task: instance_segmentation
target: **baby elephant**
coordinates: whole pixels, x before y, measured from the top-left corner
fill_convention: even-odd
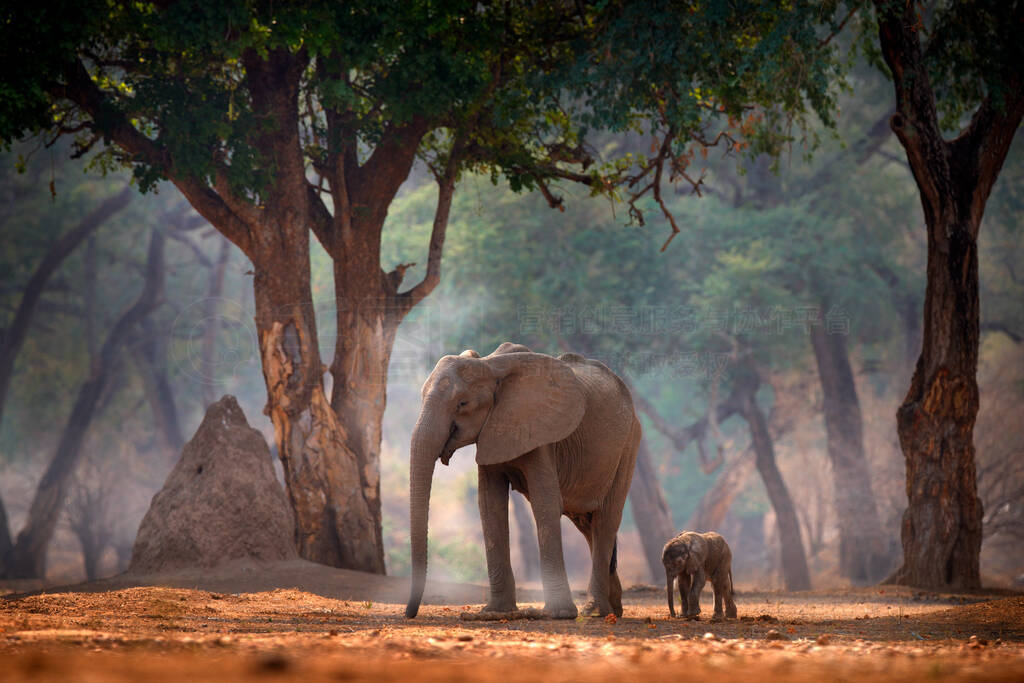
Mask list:
[[[714,592],[714,618],[719,619],[723,617],[723,600],[726,618],[737,618],[737,611],[733,596],[733,589],[731,573],[731,550],[722,536],[716,532],[700,533],[687,531],[679,534],[664,546],[662,560],[666,570],[668,607],[672,617],[676,617],[673,598],[673,579],[677,578],[684,617],[696,619],[700,613],[699,598],[706,581],[711,581]]]

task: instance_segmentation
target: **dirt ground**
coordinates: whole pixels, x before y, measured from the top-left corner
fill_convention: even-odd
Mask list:
[[[216,570],[151,577],[118,577],[114,579],[36,593],[11,593],[0,599],[0,680],[66,681],[277,680],[359,680],[588,681],[608,679],[665,680],[886,680],[1024,681],[1024,595],[1004,592],[952,595],[889,587],[791,593],[746,592],[737,595],[740,620],[710,623],[711,588],[705,589],[701,622],[669,619],[662,589],[642,585],[626,590],[623,619],[464,621],[459,614],[481,609],[484,587],[429,583],[424,605],[415,621],[403,618],[408,579],[373,576],[294,561],[262,565],[238,564]],[[521,591],[520,606],[541,607],[537,590]]]

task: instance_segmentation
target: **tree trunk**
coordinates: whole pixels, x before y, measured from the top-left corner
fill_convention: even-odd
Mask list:
[[[147,399],[150,405],[154,420],[164,443],[164,447],[172,461],[180,455],[185,443],[167,370],[166,353],[155,326],[151,320],[147,319],[140,322],[141,331],[136,353],[140,362]]]
[[[832,466],[833,482],[833,498],[839,533],[839,567],[841,574],[857,585],[873,583],[883,578],[888,569],[888,559],[876,502],[871,486],[870,473],[864,449],[861,411],[844,335],[830,334],[821,326],[811,326],[811,341],[823,393],[823,408],[827,442],[827,452]]]
[[[288,494],[296,519],[296,545],[302,558],[333,566],[379,572],[382,558],[373,514],[364,497],[360,468],[347,446],[348,434],[328,403],[323,388],[324,367],[320,355],[310,285],[309,234],[304,223],[286,218],[276,220],[280,238],[254,256],[254,291],[257,331],[268,398],[265,410],[274,425],[277,452],[283,466]]]
[[[81,539],[83,558],[83,565],[87,580],[92,581],[99,578],[99,563],[102,553],[102,549],[94,539]]]
[[[334,271],[336,298],[337,337],[331,369],[333,380],[331,406],[341,423],[345,425],[347,437],[344,445],[347,456],[358,464],[358,485],[361,496],[370,515],[366,522],[372,526],[373,533],[367,540],[373,544],[374,562],[365,568],[369,571],[384,573],[380,486],[380,453],[383,415],[386,405],[386,386],[388,367],[400,316],[383,287],[378,258],[359,263],[335,261]],[[377,254],[372,247],[365,250]]]
[[[334,356],[330,370],[333,378],[331,408],[347,432],[343,444],[346,456],[357,464],[353,488],[368,516],[362,521],[351,519],[365,535],[366,571],[384,573],[380,488],[380,455],[382,418],[386,405],[386,384],[390,359],[397,329],[406,314],[435,288],[440,278],[440,264],[458,164],[460,144],[457,137],[444,172],[436,171],[439,190],[424,279],[409,290],[399,293],[407,265],[399,265],[386,274],[381,267],[381,234],[388,207],[411,168],[419,142],[426,130],[419,120],[377,147],[358,173],[345,158],[354,154],[354,148],[338,149],[331,181],[335,210],[330,220],[314,225],[314,230],[333,261],[337,330]],[[370,171],[378,174],[368,183]],[[329,126],[338,122],[329,118]]]
[[[908,507],[902,522],[903,565],[892,578],[897,583],[929,587],[980,588],[980,555],[983,509],[977,490],[973,428],[979,405],[976,371],[980,330],[977,246],[966,227],[929,224],[928,267],[922,349],[908,392],[897,413],[897,430],[906,462]]]
[[[77,246],[97,228],[130,203],[134,191],[129,186],[118,194],[106,200],[75,227],[60,237],[50,248],[31,276],[25,288],[12,322],[9,327],[0,331],[0,418],[2,418],[5,403],[13,374],[15,360],[25,340],[37,304],[51,275]]]
[[[114,369],[122,345],[129,336],[133,327],[159,303],[163,285],[163,233],[154,230],[150,245],[146,268],[147,278],[143,291],[133,305],[121,315],[106,338],[93,371],[81,387],[58,444],[57,450],[38,486],[30,508],[27,521],[2,565],[0,572],[4,578],[42,578],[45,574],[46,553],[65,499],[66,490],[81,453],[81,445]]]
[[[810,578],[797,515],[787,487],[776,465],[773,445],[764,414],[755,402],[758,383],[756,378],[752,381],[748,380],[741,394],[742,413],[749,426],[755,457],[755,464],[762,479],[775,514],[781,550],[781,558],[783,579],[787,590],[806,590],[811,588]]]
[[[103,522],[98,518],[83,518],[72,523],[72,530],[79,542],[82,554],[84,572],[87,580],[91,581],[99,578],[99,563],[107,543],[101,539],[101,532],[99,527]]]
[[[977,238],[985,206],[1024,114],[1024,82],[1016,71],[1000,84],[984,83],[986,95],[963,130],[949,142],[943,137],[914,4],[876,2],[880,45],[894,82],[897,111],[889,122],[904,149],[920,195],[927,229],[927,274],[922,331],[922,347],[906,397],[897,412],[897,430],[906,462],[908,507],[902,520],[903,564],[891,578],[896,583],[938,588],[980,588],[980,550],[982,538],[982,505],[977,492],[973,430],[979,402],[976,374],[980,334]],[[1019,40],[1011,30],[999,39]]]
[[[754,465],[754,460],[749,456],[749,452],[745,451],[727,463],[713,485],[700,500],[685,528],[697,531],[716,531],[720,529],[732,504],[741,492]]]
[[[666,502],[652,464],[646,442],[641,440],[637,454],[635,470],[629,494],[630,505],[643,548],[652,579],[656,584],[663,579],[665,571],[662,561],[662,551],[665,543],[676,535],[677,531],[674,526],[670,510]]]
[[[5,506],[0,499],[0,562],[7,557],[13,548],[13,544],[10,532],[10,528]],[[0,563],[0,571],[4,568]]]
[[[522,579],[526,581],[540,580],[540,563],[539,546],[534,519],[525,498],[520,494],[513,492],[510,495],[516,525],[519,549],[524,571]]]

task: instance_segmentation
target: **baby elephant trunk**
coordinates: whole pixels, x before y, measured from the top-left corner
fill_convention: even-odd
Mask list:
[[[666,573],[666,595],[670,616],[674,618],[676,616],[674,608],[674,602],[673,585],[675,576],[672,572],[667,570]]]

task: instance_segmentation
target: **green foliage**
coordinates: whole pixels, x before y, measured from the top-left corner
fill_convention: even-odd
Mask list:
[[[1024,46],[1019,35],[1024,15],[1024,8],[1019,0],[982,0],[971,2],[944,0],[917,6],[917,31],[943,129],[950,132],[958,131],[981,102],[991,96],[994,106],[1001,108],[1014,88],[1020,88],[1020,64],[1024,63]],[[876,48],[878,28],[874,21],[866,21],[861,26],[862,33],[858,42],[887,74]],[[887,0],[895,5],[903,5],[899,0]]]
[[[105,3],[94,0],[55,1],[42,3],[10,2],[0,7],[0,61],[3,65],[3,75],[0,79],[0,137],[4,149],[9,150],[12,142],[30,131],[51,128],[55,123],[49,86],[59,80],[67,60],[90,37],[105,9]]]
[[[683,158],[689,145],[713,130],[733,129],[730,137],[753,151],[778,152],[793,125],[806,131],[812,113],[831,123],[839,64],[835,47],[822,38],[834,26],[840,3],[699,3],[686,1],[504,4],[394,0],[374,3],[229,1],[65,3],[47,1],[24,10],[7,10],[0,41],[22,67],[0,84],[0,137],[8,143],[32,131],[79,132],[82,149],[113,137],[123,146],[103,149],[99,167],[130,166],[144,191],[171,173],[212,181],[222,169],[235,192],[260,204],[279,175],[270,141],[280,128],[297,124],[274,113],[254,94],[252,65],[285,54],[306,70],[294,106],[308,164],[319,166],[333,153],[354,144],[364,156],[400,126],[417,118],[429,122],[419,153],[443,163],[456,128],[465,132],[463,163],[466,169],[506,178],[514,191],[534,189],[545,179],[571,175],[597,193],[611,193],[629,168],[641,169],[649,161],[643,154],[595,160],[585,143],[594,130],[644,130],[673,136],[673,154]],[[86,111],[81,94],[68,98],[67,85],[76,68],[85,68],[102,96],[100,107]],[[160,154],[127,152],[115,132],[126,121],[156,146]],[[28,63],[44,44],[37,66]]]
[[[683,131],[698,131],[708,118],[720,115],[737,119],[745,118],[752,106],[773,125],[760,127],[756,152],[777,148],[780,118],[790,118],[804,125],[810,110],[831,124],[835,82],[839,74],[835,52],[821,40],[840,3],[800,2],[774,3],[753,2],[711,3],[664,0],[644,3],[608,3],[607,9],[593,19],[603,27],[592,44],[581,47],[589,59],[576,62],[569,87],[586,98],[592,109],[585,121],[593,127],[629,128],[639,118],[658,111],[665,122]]]

